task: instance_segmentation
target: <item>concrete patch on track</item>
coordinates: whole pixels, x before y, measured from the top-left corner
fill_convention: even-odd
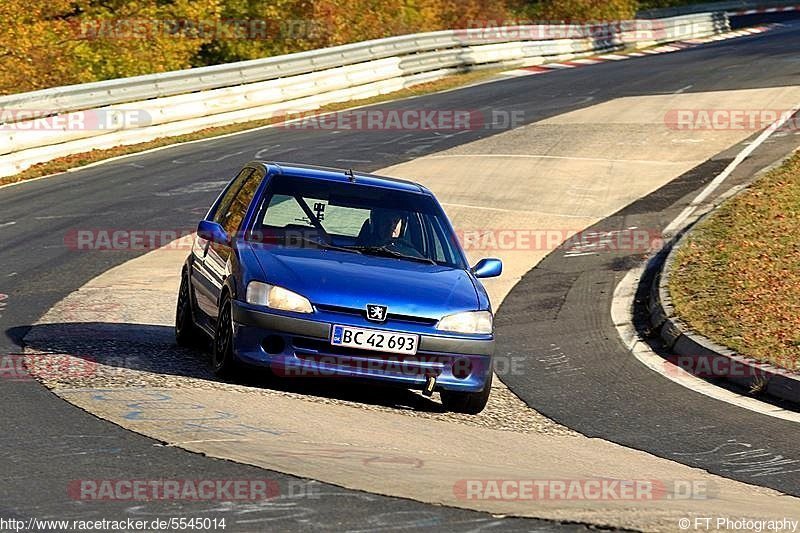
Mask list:
[[[77,362],[66,371],[39,377],[65,400],[122,426],[185,449],[367,491],[504,514],[579,521],[654,531],[674,531],[679,518],[708,515],[762,518],[798,517],[799,501],[767,489],[750,486],[597,439],[580,436],[529,409],[501,384],[493,394],[486,412],[474,417],[442,413],[437,404],[401,390],[337,390],[335,384],[299,391],[290,386],[229,384],[214,380],[200,354],[175,348],[171,330],[179,270],[187,250],[161,249],[109,270],[55,306],[25,338],[30,361],[56,353],[66,354]],[[459,231],[508,232],[550,231],[565,237],[610,214],[749,135],[750,131],[677,131],[664,126],[665,113],[677,108],[789,108],[799,98],[800,88],[771,89],[625,98],[581,110],[384,170],[384,174],[415,178],[435,190]],[[518,480],[653,480],[668,488],[657,497],[625,499],[488,497],[486,492],[468,498],[461,489],[467,481]],[[469,251],[471,257],[500,256],[506,261],[506,276],[487,283],[496,308],[518,279],[561,242],[513,242],[509,248],[481,239]],[[676,487],[686,485],[708,489],[683,498]]]

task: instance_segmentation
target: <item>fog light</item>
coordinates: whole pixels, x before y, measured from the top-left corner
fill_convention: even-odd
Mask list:
[[[458,379],[466,379],[471,375],[472,371],[472,362],[468,359],[460,358],[453,361],[452,372],[454,377]]]
[[[262,347],[267,353],[272,355],[282,353],[285,348],[285,343],[282,337],[275,335],[271,335],[263,339],[262,343]]]

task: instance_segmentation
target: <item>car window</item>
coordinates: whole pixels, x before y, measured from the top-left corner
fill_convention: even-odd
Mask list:
[[[263,225],[281,228],[294,225],[306,226],[310,228],[314,227],[311,221],[301,207],[292,196],[280,194],[274,194],[269,202],[263,220]]]
[[[343,236],[356,237],[370,214],[369,210],[333,205],[328,200],[316,198],[304,198],[308,206],[328,233]],[[263,219],[263,224],[270,227],[281,228],[298,225],[310,228],[315,227],[296,198],[288,195],[274,194],[270,201]]]
[[[464,268],[465,262],[455,237],[448,237],[451,233],[444,214],[433,198],[426,194],[373,186],[279,175],[274,177],[265,191],[260,214],[252,228],[251,239],[284,246],[327,246],[366,254],[383,255]]]
[[[449,233],[441,225],[441,220],[435,218],[430,220],[430,226],[431,249],[429,253],[432,258],[438,262],[450,262],[452,259],[450,255],[450,247],[445,245],[443,241]]]
[[[323,216],[326,229],[331,232],[340,235],[357,237],[365,221],[369,219],[370,211],[366,209],[362,209],[332,205],[324,201],[325,209]]]
[[[254,171],[245,177],[241,187],[235,196],[229,208],[228,216],[223,225],[223,227],[229,235],[232,235],[240,229],[243,220],[252,201],[260,182],[257,173]]]
[[[254,170],[250,168],[244,168],[232,182],[224,194],[213,216],[212,220],[218,223],[231,235],[237,231],[248,206],[254,195],[258,184]]]

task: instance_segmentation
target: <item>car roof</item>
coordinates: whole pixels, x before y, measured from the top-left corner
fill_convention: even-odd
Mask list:
[[[329,167],[292,163],[265,161],[253,161],[248,165],[263,165],[267,171],[294,177],[341,182],[350,182],[349,170]],[[374,186],[403,191],[420,193],[431,195],[430,191],[423,186],[411,181],[365,173],[353,170],[352,173],[358,184]]]

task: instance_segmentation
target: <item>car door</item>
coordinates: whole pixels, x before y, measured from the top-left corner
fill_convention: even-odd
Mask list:
[[[226,274],[226,266],[232,250],[230,246],[206,241],[198,237],[193,249],[194,257],[192,273],[192,284],[195,290],[195,300],[199,309],[208,321],[214,322],[218,313],[218,302]],[[240,223],[248,206],[242,209],[236,199],[248,183],[255,181],[256,183],[247,188],[254,190],[258,187],[254,169],[245,167],[230,184],[218,201],[216,206],[209,215],[210,220],[219,223],[235,241],[237,228],[230,230],[233,224]]]
[[[242,178],[241,185],[233,196],[227,210],[214,217],[215,221],[219,223],[231,238],[231,244],[210,243],[205,258],[205,266],[207,271],[213,279],[214,289],[214,306],[218,309],[222,286],[232,270],[232,260],[238,260],[232,256],[236,253],[235,248],[243,237],[243,224],[249,208],[263,178],[263,174],[254,170]]]

